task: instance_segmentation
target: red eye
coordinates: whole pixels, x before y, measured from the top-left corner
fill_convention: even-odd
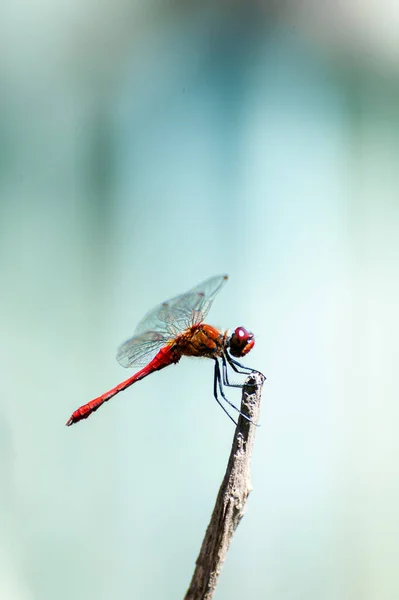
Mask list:
[[[231,354],[236,357],[241,357],[247,354],[253,347],[255,342],[254,339],[254,335],[243,327],[237,327],[231,337],[229,345]]]

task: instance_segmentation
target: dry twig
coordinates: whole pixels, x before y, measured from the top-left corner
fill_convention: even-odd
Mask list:
[[[185,600],[211,600],[216,586],[218,577],[233,535],[244,513],[244,509],[247,498],[251,490],[250,465],[256,427],[240,415],[235,432],[229,460],[225,475],[218,494],[212,516],[205,535],[199,555],[196,562],[196,566]],[[243,388],[242,397],[241,411],[257,424],[259,416],[262,386],[265,378],[261,373],[253,372],[246,380]]]

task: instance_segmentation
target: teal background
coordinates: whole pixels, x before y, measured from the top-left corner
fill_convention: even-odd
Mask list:
[[[73,410],[129,376],[115,361],[116,349],[149,308],[215,274],[227,272],[231,278],[213,305],[207,322],[222,328],[246,327],[256,333],[256,346],[244,361],[267,375],[252,465],[253,490],[221,575],[215,599],[322,600],[391,600],[399,598],[397,565],[399,530],[398,278],[399,239],[398,198],[399,69],[398,6],[387,1],[363,4],[234,2],[222,3],[49,1],[5,1],[0,12],[0,224],[1,326],[0,461],[0,598],[6,600],[171,599],[184,597],[227,461],[234,428],[212,398],[212,362],[188,359],[137,384],[82,423],[68,429],[63,425]],[[240,393],[231,389],[228,397],[238,402]]]

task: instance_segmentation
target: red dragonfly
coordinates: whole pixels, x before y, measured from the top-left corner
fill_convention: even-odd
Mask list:
[[[128,368],[134,366],[144,366],[132,376],[112,389],[75,410],[65,425],[69,426],[88,417],[104,403],[136,382],[151,374],[179,361],[184,356],[206,357],[215,360],[214,385],[214,396],[219,404],[233,422],[235,422],[221,402],[219,395],[233,408],[239,412],[238,408],[228,400],[223,391],[223,385],[234,387],[243,387],[236,384],[230,384],[228,378],[228,364],[237,373],[247,374],[254,371],[238,362],[232,357],[244,357],[254,346],[254,335],[242,327],[237,327],[231,335],[227,330],[223,332],[210,325],[203,323],[216,296],[228,280],[227,274],[210,278],[185,293],[159,305],[145,315],[137,326],[133,337],[121,345],[116,357],[121,366]]]

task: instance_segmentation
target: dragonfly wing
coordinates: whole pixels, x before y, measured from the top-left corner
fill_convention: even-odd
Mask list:
[[[158,331],[163,334],[168,341],[183,331],[188,327],[202,322],[208,313],[214,299],[227,281],[228,277],[227,274],[210,278],[199,284],[185,293],[177,296],[159,305],[147,313],[137,326],[135,332],[135,336],[139,336],[148,331]]]
[[[142,334],[134,336],[122,344],[118,349],[116,358],[120,365],[126,368],[133,366],[145,366],[153,359],[158,352],[169,340],[168,336],[159,331],[148,331]]]
[[[183,318],[184,312],[189,326],[200,323],[205,319],[215,298],[227,281],[229,276],[223,275],[210,278],[199,284],[186,293],[174,299],[173,309],[180,311],[180,318]]]

